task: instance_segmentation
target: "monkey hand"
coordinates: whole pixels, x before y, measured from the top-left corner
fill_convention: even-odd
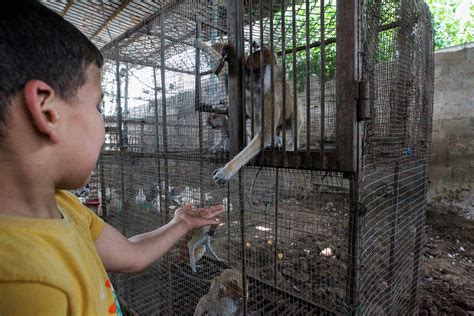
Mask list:
[[[222,49],[222,56],[225,56],[231,54],[232,52],[233,47],[229,44],[225,44]]]
[[[215,225],[220,223],[218,216],[223,213],[224,209],[223,205],[217,205],[207,208],[201,208],[193,209],[191,204],[187,204],[182,207],[177,209],[174,214],[172,221],[184,223],[189,230],[207,225]]]
[[[276,135],[274,140],[274,144],[276,149],[281,150],[283,149],[283,141],[282,137],[281,137],[277,135]]]
[[[227,150],[225,148],[225,144],[224,142],[220,142],[209,149],[211,153],[217,153],[223,151]]]
[[[213,180],[218,184],[222,185],[226,183],[230,180],[233,175],[232,173],[228,171],[225,167],[221,167],[223,168],[216,169],[213,174]]]

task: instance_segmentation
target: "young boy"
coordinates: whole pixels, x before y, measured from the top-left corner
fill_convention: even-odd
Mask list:
[[[193,211],[189,205],[179,209],[169,223],[153,231],[127,239],[85,207],[71,194],[65,191],[79,188],[86,184],[98,158],[104,139],[104,123],[98,109],[101,99],[101,70],[103,60],[100,52],[89,40],[69,23],[36,1],[18,0],[0,9],[0,264],[0,315],[98,315],[121,314],[105,271],[138,272],[157,260],[192,228],[218,223],[217,217],[223,210],[222,205]]]

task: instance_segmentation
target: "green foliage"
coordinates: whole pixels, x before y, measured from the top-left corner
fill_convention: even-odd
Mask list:
[[[426,0],[433,15],[435,32],[435,49],[458,45],[474,41],[474,4],[472,0]],[[273,13],[274,47],[279,51],[282,46],[282,41],[284,36],[286,50],[294,46],[298,47],[305,46],[307,41],[306,23],[306,12],[309,11],[309,44],[321,40],[320,4],[322,0],[310,0],[308,9],[305,1],[296,1],[294,15],[291,4],[286,8],[284,16],[285,31],[282,35],[282,16],[281,11]],[[287,77],[295,81],[299,91],[304,90],[305,80],[307,72],[312,76],[321,77],[321,50],[318,46],[309,50],[309,64],[307,58],[306,49],[293,53],[287,53],[284,61]],[[378,62],[388,61],[394,58],[394,47],[396,40],[397,29],[390,29],[379,33],[377,53],[376,57]],[[324,31],[325,40],[336,37],[336,0],[323,0],[325,8]],[[380,14],[382,26],[399,20],[399,1],[388,0],[383,2],[383,7]],[[325,64],[324,71],[327,79],[335,77],[336,61],[336,46],[334,43],[325,46]],[[264,27],[268,27],[270,21],[267,17],[263,22]]]
[[[435,39],[435,49],[438,49],[462,44],[472,42],[474,41],[474,3],[470,0],[426,0],[434,19]]]
[[[320,4],[320,0],[310,0],[308,9],[304,0],[295,5],[294,15],[291,5],[286,9],[284,17],[285,31],[285,46],[287,49],[293,47],[304,47],[307,42],[307,36],[310,44],[321,40]],[[304,90],[306,74],[308,73],[312,76],[320,77],[321,71],[321,49],[318,47],[309,48],[309,63],[307,63],[307,56],[306,49],[294,53],[288,52],[284,61],[287,77],[296,82],[298,91]],[[325,0],[325,17],[324,36],[325,40],[336,37],[336,27],[335,0]],[[336,50],[336,46],[334,43],[325,46],[325,64],[324,71],[327,78],[334,77],[335,73]],[[281,29],[282,19],[281,12],[276,12],[273,17],[275,38],[275,47],[282,48],[282,42]],[[307,10],[309,13],[309,33],[306,32],[307,27],[306,14]],[[267,18],[264,23],[269,23]]]

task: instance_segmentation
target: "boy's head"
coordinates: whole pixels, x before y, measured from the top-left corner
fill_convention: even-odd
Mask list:
[[[74,157],[72,151],[84,151],[91,156],[98,155],[103,141],[103,131],[103,121],[101,128],[98,121],[100,114],[95,110],[101,98],[100,83],[100,69],[103,64],[103,58],[100,52],[83,34],[67,21],[37,1],[31,0],[18,0],[2,7],[0,11],[0,146],[21,147],[36,146],[49,155],[57,155],[55,162],[64,161]],[[80,185],[78,177],[95,163],[88,162],[75,175],[77,179],[68,183],[66,179],[57,178],[59,185],[65,188]],[[88,150],[86,142],[92,142],[94,147]],[[13,133],[21,133],[23,138],[19,137]],[[71,160],[71,169],[76,169]],[[70,178],[75,176],[69,173]],[[35,147],[36,152],[41,151]],[[76,159],[81,159],[79,154]]]

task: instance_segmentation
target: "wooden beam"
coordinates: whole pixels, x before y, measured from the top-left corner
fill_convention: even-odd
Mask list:
[[[73,3],[73,0],[68,0],[66,5],[61,13],[61,16],[64,17],[66,15]]]
[[[96,30],[94,34],[91,37],[91,39],[96,37],[97,35],[101,33],[104,28],[121,13],[128,5],[131,1],[132,0],[124,0],[122,3],[106,21],[100,26],[98,30]]]

